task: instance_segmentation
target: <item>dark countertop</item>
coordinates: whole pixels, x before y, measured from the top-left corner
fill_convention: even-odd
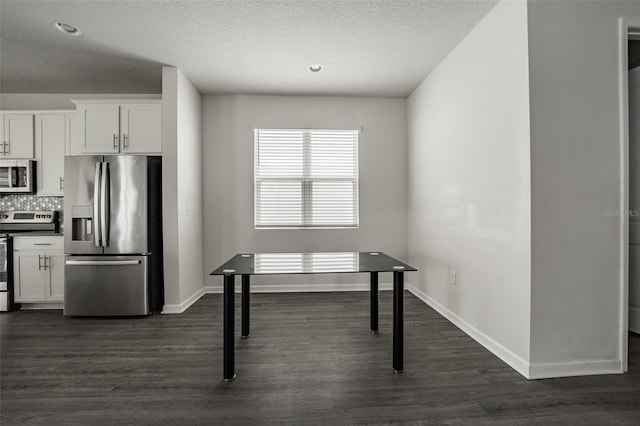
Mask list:
[[[40,230],[38,231],[0,231],[0,236],[6,237],[7,236],[15,237],[24,236],[30,236],[28,237],[37,236],[35,237],[42,236],[63,236],[64,234],[60,232],[50,231],[44,231]]]

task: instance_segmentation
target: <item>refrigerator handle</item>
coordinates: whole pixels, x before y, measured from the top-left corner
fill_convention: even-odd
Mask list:
[[[110,187],[109,162],[102,162],[101,189],[101,214],[100,221],[102,244],[103,247],[107,247],[109,243],[110,205]]]
[[[141,260],[66,260],[65,263],[66,265],[75,266],[116,266],[133,265],[137,265],[141,264]]]
[[[100,231],[101,231],[100,224],[100,208],[101,180],[101,162],[96,162],[95,165],[94,191],[93,198],[93,207],[94,229],[94,242],[95,246],[100,247],[102,246],[102,241]]]

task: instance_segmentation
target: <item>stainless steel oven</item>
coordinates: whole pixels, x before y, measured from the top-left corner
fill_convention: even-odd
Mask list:
[[[35,190],[35,160],[0,160],[0,193],[33,193]]]
[[[0,311],[8,311],[14,309],[13,298],[13,279],[11,271],[12,271],[12,239],[8,236],[0,236]]]

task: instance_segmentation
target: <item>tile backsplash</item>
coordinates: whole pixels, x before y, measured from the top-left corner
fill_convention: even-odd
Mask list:
[[[29,210],[52,210],[62,212],[64,203],[64,197],[43,196],[27,195],[0,195],[0,211]]]

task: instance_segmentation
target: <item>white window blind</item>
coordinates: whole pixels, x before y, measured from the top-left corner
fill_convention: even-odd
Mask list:
[[[255,228],[319,228],[358,227],[358,130],[264,129],[255,129],[254,133],[255,155],[254,189],[255,197]]]

